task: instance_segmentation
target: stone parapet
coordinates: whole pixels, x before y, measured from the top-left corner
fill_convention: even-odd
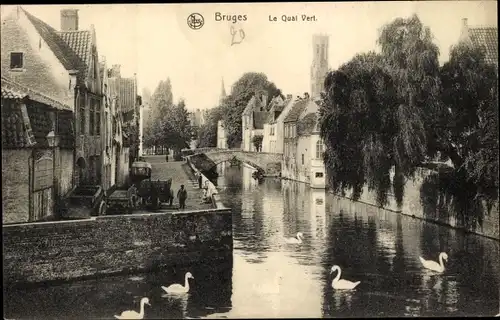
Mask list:
[[[230,208],[192,211],[181,211],[173,213],[153,213],[94,217],[90,219],[66,221],[27,223],[4,226],[2,230],[4,242],[4,284],[9,285],[90,278],[114,274],[134,272],[145,272],[172,265],[184,265],[209,260],[224,259],[232,254],[232,217]]]

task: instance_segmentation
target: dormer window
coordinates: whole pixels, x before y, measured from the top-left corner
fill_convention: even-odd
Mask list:
[[[24,65],[24,60],[23,53],[19,52],[11,52],[10,57],[10,69],[23,69]]]

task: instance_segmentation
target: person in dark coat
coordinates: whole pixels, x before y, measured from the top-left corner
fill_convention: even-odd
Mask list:
[[[202,189],[202,174],[200,173],[198,173],[198,179],[199,189]]]
[[[185,209],[185,202],[187,198],[187,192],[184,187],[182,184],[177,194],[177,196],[179,200],[179,208],[181,209]]]
[[[167,152],[166,157],[166,162],[170,161],[169,160],[169,156]]]

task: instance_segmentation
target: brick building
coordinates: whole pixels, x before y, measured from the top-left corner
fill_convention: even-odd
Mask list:
[[[284,134],[284,153],[282,165],[282,176],[289,179],[296,180],[307,183],[313,188],[326,188],[325,168],[323,160],[324,145],[320,137],[319,118],[319,109],[318,100],[323,89],[324,81],[326,75],[328,71],[328,53],[329,39],[327,35],[314,35],[312,40],[313,54],[313,59],[311,67],[311,95],[305,92],[304,97],[299,97],[292,104],[290,108],[286,108],[282,113],[284,116],[283,122]]]
[[[2,224],[38,221],[57,218],[57,204],[61,196],[70,190],[73,185],[73,152],[74,148],[73,115],[72,108],[48,96],[13,81],[5,76],[1,76],[2,150]]]
[[[244,110],[242,114],[242,140],[241,147],[243,151],[262,151],[256,149],[252,139],[256,136],[261,135],[263,136],[264,130],[264,124],[268,118],[269,114],[267,110],[267,95],[264,94],[259,97],[255,95],[251,98]]]
[[[99,184],[101,167],[101,147],[100,134],[101,130],[102,94],[99,76],[99,68],[94,27],[90,26],[89,30],[80,30],[78,23],[78,10],[67,9],[61,11],[61,30],[58,31],[19,6],[3,21],[2,32],[2,74],[7,75],[16,82],[48,95],[67,105],[71,106],[74,113],[75,140],[73,184]]]
[[[130,78],[121,77],[121,66],[116,64],[107,70],[108,76],[108,94],[111,98],[112,104],[114,144],[113,148],[116,159],[115,170],[115,181],[118,186],[123,186],[127,184],[129,172],[129,167],[139,156],[139,149],[140,139],[139,141],[140,130],[142,99],[138,94],[137,82],[136,75]]]

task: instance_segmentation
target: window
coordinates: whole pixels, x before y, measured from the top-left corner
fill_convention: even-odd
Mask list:
[[[10,69],[21,69],[24,67],[23,60],[23,53],[17,52],[11,52],[10,57]]]
[[[96,135],[100,135],[101,131],[101,120],[100,115],[101,117],[99,101],[97,100],[95,100],[95,105],[96,123],[96,131],[95,129]]]
[[[81,95],[80,98],[80,109],[79,113],[80,121],[80,133],[81,135],[85,135],[86,133],[86,110],[85,105],[86,107],[85,100],[85,95]]]
[[[304,165],[304,154],[301,155],[302,161],[302,165]]]
[[[95,134],[95,104],[94,100],[91,99],[90,102],[89,122],[89,135],[91,135],[91,136]]]
[[[323,145],[322,141],[318,140],[316,143],[316,159],[322,159],[323,157]]]
[[[323,173],[321,172],[316,172],[315,175],[316,178],[322,178],[323,177]]]
[[[321,130],[321,125],[320,121],[317,121],[316,126],[316,127],[315,131],[320,132]]]

